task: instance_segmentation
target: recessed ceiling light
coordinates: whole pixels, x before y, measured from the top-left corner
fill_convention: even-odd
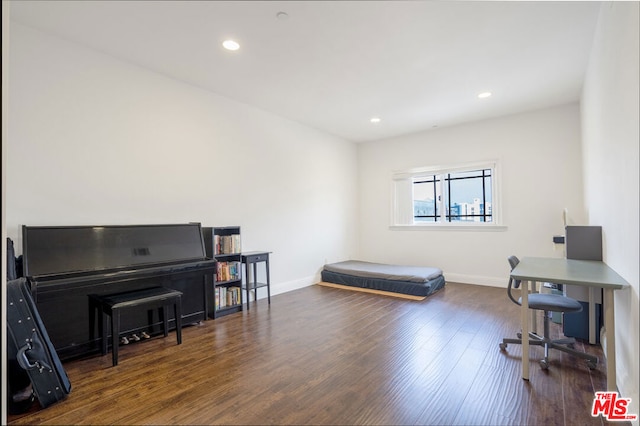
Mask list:
[[[490,92],[483,92],[479,94],[478,93],[478,98],[487,98],[491,96],[493,94]]]
[[[370,122],[375,124],[381,122],[381,118],[379,117],[372,117],[370,120]]]
[[[240,47],[239,43],[236,42],[236,41],[229,39],[227,40],[225,40],[222,44],[224,48],[231,51],[235,51],[239,49]]]

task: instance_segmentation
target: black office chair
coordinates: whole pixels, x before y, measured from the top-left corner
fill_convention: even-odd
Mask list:
[[[561,295],[542,293],[533,293],[528,295],[528,299],[529,309],[544,311],[544,335],[540,336],[531,332],[529,334],[529,345],[544,346],[544,359],[539,361],[541,368],[546,370],[549,366],[548,355],[549,349],[557,349],[569,354],[582,358],[586,360],[588,368],[592,370],[596,368],[598,358],[589,354],[575,350],[573,346],[576,340],[572,338],[567,338],[552,340],[549,336],[549,312],[581,312],[582,306],[577,300]],[[507,291],[508,297],[516,304],[521,306],[521,297],[517,301],[512,294],[512,288],[520,288],[521,281],[510,278]],[[508,344],[522,344],[522,334],[518,332],[518,338],[505,338],[499,345],[501,350],[506,350]],[[508,259],[512,271],[518,264],[520,260],[515,256],[510,256]]]

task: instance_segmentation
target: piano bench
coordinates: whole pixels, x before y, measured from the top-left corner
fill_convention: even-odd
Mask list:
[[[102,348],[102,355],[107,355],[108,335],[106,317],[110,317],[111,321],[112,347],[112,363],[115,367],[118,363],[118,352],[120,328],[120,314],[123,309],[150,309],[159,308],[162,316],[164,337],[168,337],[168,319],[166,313],[166,308],[173,304],[177,339],[177,345],[182,343],[181,291],[159,287],[154,287],[141,290],[114,294],[100,295],[92,295],[93,302],[98,309],[99,326]]]

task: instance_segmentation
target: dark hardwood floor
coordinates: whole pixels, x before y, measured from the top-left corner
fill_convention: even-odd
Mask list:
[[[591,417],[590,412],[595,390],[606,390],[606,370],[600,346],[575,345],[597,355],[601,361],[596,370],[590,372],[584,362],[553,350],[550,370],[542,371],[537,363],[543,349],[532,347],[531,381],[521,380],[521,346],[510,344],[506,353],[497,347],[503,336],[514,336],[519,329],[519,308],[508,300],[505,289],[450,283],[444,289],[421,302],[318,286],[313,286],[272,297],[270,307],[264,299],[245,311],[183,329],[183,344],[178,346],[171,335],[121,347],[118,367],[112,367],[110,354],[65,363],[73,388],[67,399],[43,410],[36,407],[26,415],[9,417],[10,424],[384,424],[491,425],[514,424],[556,425],[600,425],[604,420]]]

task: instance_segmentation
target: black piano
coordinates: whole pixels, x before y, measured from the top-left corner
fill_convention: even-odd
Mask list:
[[[100,348],[98,331],[89,296],[109,294],[160,286],[182,291],[182,321],[185,325],[206,320],[210,313],[212,293],[210,284],[216,265],[215,260],[207,258],[200,223],[189,224],[101,226],[22,226],[24,274],[29,281],[36,304],[50,338],[60,358],[64,360],[98,352]],[[158,312],[127,312],[122,318],[121,331],[132,333],[162,328]],[[175,321],[172,315],[169,316],[170,328]]]

